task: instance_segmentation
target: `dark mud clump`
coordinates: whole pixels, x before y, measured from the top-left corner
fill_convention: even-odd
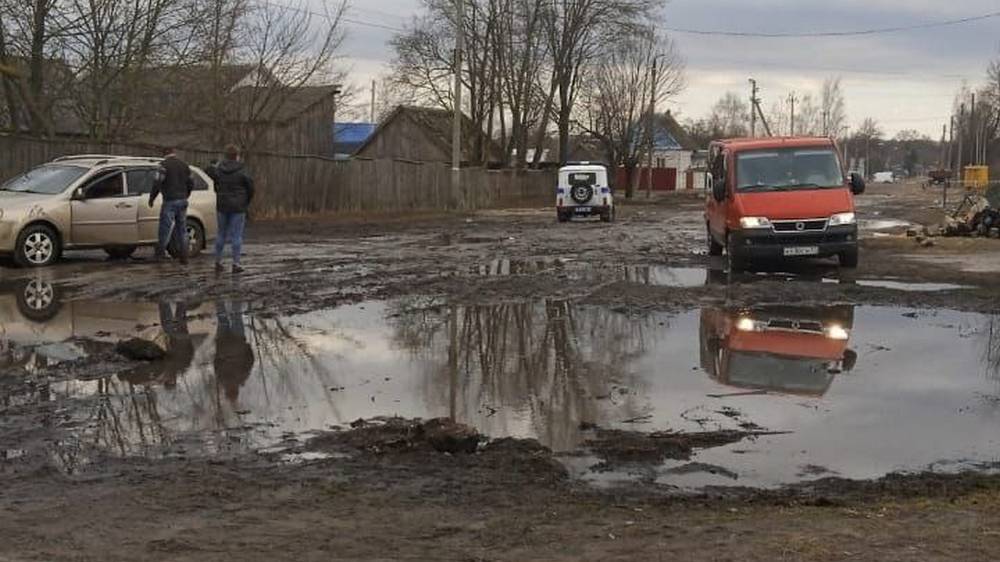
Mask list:
[[[150,341],[137,338],[133,338],[121,342],[116,345],[115,351],[120,355],[134,361],[144,361],[149,362],[161,360],[167,356],[165,350],[158,345]]]
[[[351,424],[351,429],[332,433],[318,437],[310,442],[311,448],[318,449],[326,448],[349,449],[375,454],[383,454],[408,451],[434,451],[439,453],[464,454],[474,453],[485,438],[473,428],[445,418],[439,418],[426,421],[397,418],[383,418],[370,420],[357,420]]]
[[[764,432],[731,430],[693,433],[661,432],[645,433],[641,432],[605,429],[597,429],[592,437],[585,441],[585,446],[602,461],[597,470],[612,470],[626,466],[659,464],[667,460],[690,460],[695,450],[718,447],[736,443],[745,439],[764,434]]]

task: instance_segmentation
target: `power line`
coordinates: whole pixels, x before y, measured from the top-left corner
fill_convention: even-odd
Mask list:
[[[721,30],[710,30],[672,27],[662,27],[668,31],[679,33],[697,35],[754,38],[810,38],[860,36],[910,31],[957,25],[1000,17],[1000,11],[980,15],[911,25],[846,31],[814,32],[748,32]]]
[[[368,21],[346,16],[341,16],[339,20],[346,23],[398,32],[405,32],[403,28]],[[294,6],[286,5],[268,1],[262,1],[263,4],[279,9],[296,12],[322,18],[331,19],[330,14],[326,13],[321,13]]]

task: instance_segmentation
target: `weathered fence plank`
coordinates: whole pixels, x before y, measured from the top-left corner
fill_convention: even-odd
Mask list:
[[[555,178],[555,171],[488,170],[483,168],[466,168],[461,171],[462,186],[453,192],[450,166],[442,163],[389,160],[363,160],[335,161],[328,158],[267,153],[252,153],[245,157],[258,186],[252,213],[261,217],[276,217],[345,212],[366,212],[370,213],[437,210],[469,210],[527,205],[538,206],[551,204]],[[158,148],[150,146],[90,143],[73,139],[40,139],[0,135],[0,181],[61,156],[76,154],[106,154],[144,156],[158,156]],[[178,150],[179,155],[191,164],[204,167],[218,155],[207,151]]]

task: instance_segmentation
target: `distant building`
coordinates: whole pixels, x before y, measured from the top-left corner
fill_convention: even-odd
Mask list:
[[[133,139],[151,143],[217,150],[229,142],[246,143],[252,141],[254,150],[299,154],[333,156],[330,127],[335,115],[336,96],[340,93],[339,85],[325,85],[292,87],[281,83],[264,68],[253,65],[225,65],[215,68],[204,65],[185,67],[163,67],[146,70],[147,75],[137,78],[142,97],[150,102],[141,107],[134,119]]]
[[[441,109],[401,105],[379,124],[377,128],[357,150],[355,156],[364,158],[393,159],[448,163],[452,162],[452,140],[453,112]],[[501,149],[467,117],[463,115],[462,132],[461,161],[465,166],[501,161]]]
[[[665,114],[655,116],[654,120],[652,146],[652,160],[650,161],[645,150],[640,151],[640,164],[636,174],[638,181],[637,188],[641,190],[646,188],[650,172],[652,173],[652,187],[654,191],[670,191],[678,189],[692,189],[697,187],[700,180],[696,177],[698,173],[694,166],[694,157],[698,147],[685,130],[668,110]],[[624,182],[623,174],[619,173],[619,178]]]
[[[333,127],[333,152],[335,157],[342,158],[346,158],[354,154],[371,136],[375,132],[377,125],[373,123],[359,122],[335,123]]]

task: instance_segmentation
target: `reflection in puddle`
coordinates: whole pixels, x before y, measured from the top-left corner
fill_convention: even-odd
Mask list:
[[[886,280],[858,280],[857,284],[861,286],[882,288],[910,292],[929,292],[946,291],[968,289],[968,286],[945,283],[915,283]]]
[[[861,219],[859,222],[859,229],[863,231],[872,231],[887,230],[912,226],[912,223],[903,220],[893,219]]]
[[[262,318],[233,301],[195,305],[65,302],[44,322],[25,317],[7,294],[0,297],[3,361],[29,348],[38,355],[59,341],[116,340],[137,334],[159,341],[169,352],[168,360],[112,373],[100,379],[26,385],[27,390],[2,397],[2,410],[60,400],[62,414],[45,420],[68,437],[52,445],[56,465],[68,470],[85,464],[93,447],[112,455],[187,456],[257,450],[307,438],[309,434],[374,416],[430,417],[450,416],[491,436],[534,437],[557,451],[575,451],[586,441],[587,426],[653,431],[771,430],[781,432],[698,452],[692,460],[651,466],[657,480],[674,485],[732,484],[772,486],[830,472],[859,479],[934,466],[952,469],[997,461],[999,401],[1000,331],[987,316],[945,310],[913,318],[906,309],[844,306],[736,309],[716,308],[635,317],[602,307],[543,301],[476,306],[442,306],[432,298],[374,302],[283,318]],[[622,479],[626,474],[591,474],[583,457],[565,461],[584,478]]]
[[[772,306],[746,310],[702,309],[700,323],[700,363],[703,370],[720,383],[743,389],[762,390],[809,396],[821,396],[826,394],[836,374],[851,371],[857,360],[857,353],[847,347],[853,325],[854,310],[852,306],[809,307]]]
[[[657,266],[629,266],[625,268],[625,277],[628,282],[651,286],[676,287],[686,288],[703,286],[709,281],[709,270],[704,268],[692,268]]]

